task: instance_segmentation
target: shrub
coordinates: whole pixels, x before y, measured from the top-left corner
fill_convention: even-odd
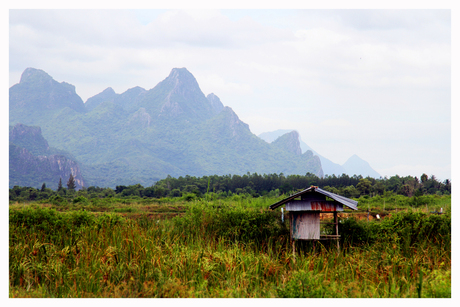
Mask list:
[[[370,222],[364,221],[359,221],[353,218],[342,220],[339,224],[339,232],[343,243],[354,244],[373,243],[377,241],[397,243],[406,249],[416,244],[422,245],[430,243],[441,244],[451,244],[451,222],[450,213],[439,215],[429,214],[418,212],[401,212],[392,214],[392,216],[379,221],[374,221]]]
[[[25,231],[31,233],[37,233],[42,232],[44,241],[54,244],[63,245],[75,243],[76,239],[83,228],[94,223],[94,217],[85,211],[76,211],[66,214],[60,213],[53,209],[45,209],[29,207],[21,210],[10,210],[9,219],[10,230],[15,228],[15,232],[10,233],[10,244],[14,244],[17,230],[20,232]]]
[[[82,196],[78,196],[73,199],[73,203],[81,203],[86,205],[87,203],[88,205],[88,201],[87,198],[86,198]]]
[[[451,221],[450,214],[439,215],[429,214],[418,212],[402,212],[400,213],[394,214],[388,219],[384,219],[379,225],[379,231],[382,238],[386,237],[397,236],[404,240],[408,240],[408,244],[412,245],[416,243],[427,242],[435,243],[440,242],[444,242],[450,244],[451,230]]]
[[[193,193],[186,193],[182,195],[183,200],[184,200],[189,202],[194,200],[197,199],[197,195]]]
[[[275,237],[281,235],[287,235],[287,230],[281,223],[277,212],[268,209],[260,210],[238,206],[230,206],[226,205],[218,206],[207,206],[203,204],[199,204],[191,206],[183,217],[174,218],[175,225],[184,232],[189,233],[201,234],[205,233],[207,237],[212,237],[217,238],[222,237],[229,240],[235,241],[235,240],[247,242],[252,241],[261,241],[266,240],[271,237]]]
[[[340,222],[338,226],[339,230],[339,234],[341,235],[341,239],[342,243],[346,243],[351,245],[355,244],[372,243],[374,239],[374,237],[369,226],[369,223],[359,221],[354,218],[348,218],[350,219],[345,219]]]
[[[54,195],[49,198],[49,202],[56,205],[66,204],[67,203],[66,199],[65,199],[59,195]]]

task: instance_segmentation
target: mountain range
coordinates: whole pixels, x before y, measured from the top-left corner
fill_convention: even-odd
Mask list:
[[[291,131],[279,137],[275,142],[268,143],[250,132],[248,125],[240,120],[236,113],[229,107],[224,105],[214,93],[205,96],[193,75],[186,68],[173,68],[168,77],[149,90],[137,86],[118,94],[110,87],[84,102],[76,93],[74,85],[64,82],[58,82],[42,70],[28,67],[21,76],[20,82],[9,89],[10,154],[23,150],[23,154],[10,155],[10,185],[34,186],[39,187],[44,182],[58,182],[60,177],[71,173],[78,176],[80,186],[112,187],[139,183],[147,187],[170,175],[174,177],[255,173],[305,174],[309,172],[319,176],[323,175],[320,158],[310,150],[301,151],[298,132]],[[36,160],[54,157],[65,157],[67,165],[60,173],[48,170]],[[29,140],[24,143],[10,133],[21,128]]]
[[[324,175],[334,175],[339,176],[343,174],[346,174],[350,176],[357,175],[361,175],[364,177],[368,177],[379,178],[380,174],[373,169],[369,164],[369,163],[357,156],[356,154],[352,156],[342,165],[335,163],[319,154],[308,145],[300,139],[299,135],[299,141],[302,152],[311,151],[320,158],[322,168]],[[265,132],[258,135],[260,138],[270,143],[274,141],[278,138],[282,136],[296,130],[285,130],[282,129],[269,132]]]

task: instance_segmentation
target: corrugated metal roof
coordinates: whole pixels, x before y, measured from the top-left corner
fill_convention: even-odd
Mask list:
[[[358,202],[348,198],[329,192],[319,188],[320,187],[312,186],[311,187],[290,196],[276,203],[269,206],[270,209],[274,209],[285,204],[290,201],[300,196],[305,193],[310,192],[316,192],[331,198],[340,203],[354,210],[358,210],[357,206]]]

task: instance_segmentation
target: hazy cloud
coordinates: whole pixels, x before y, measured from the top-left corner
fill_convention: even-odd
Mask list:
[[[353,153],[366,160],[383,175],[387,175],[423,167],[440,178],[449,178],[451,124],[450,119],[451,97],[451,16],[448,10],[144,10],[10,10],[9,45],[10,86],[18,82],[21,72],[28,67],[43,69],[58,81],[65,81],[76,86],[77,93],[85,100],[111,86],[118,94],[137,85],[149,90],[166,77],[173,67],[185,67],[194,75],[205,94],[214,93],[257,133],[279,129],[297,129],[307,144],[332,161],[343,164]]]

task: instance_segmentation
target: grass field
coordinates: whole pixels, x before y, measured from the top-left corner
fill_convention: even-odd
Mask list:
[[[155,202],[116,202],[48,204],[11,204],[9,216],[9,297],[16,297],[237,297],[241,298],[284,297],[395,298],[418,297],[451,297],[451,227],[450,196],[431,196],[418,203],[408,198],[378,200],[371,198],[359,202],[359,213],[345,212],[339,214],[340,221],[341,248],[339,253],[334,244],[302,242],[298,240],[295,256],[292,252],[287,219],[282,223],[279,211],[270,211],[267,207],[278,200],[268,198],[182,201],[165,199]],[[384,218],[367,220],[367,208],[372,218],[379,214]],[[430,213],[443,207],[443,215]],[[326,225],[322,231],[330,231]]]

